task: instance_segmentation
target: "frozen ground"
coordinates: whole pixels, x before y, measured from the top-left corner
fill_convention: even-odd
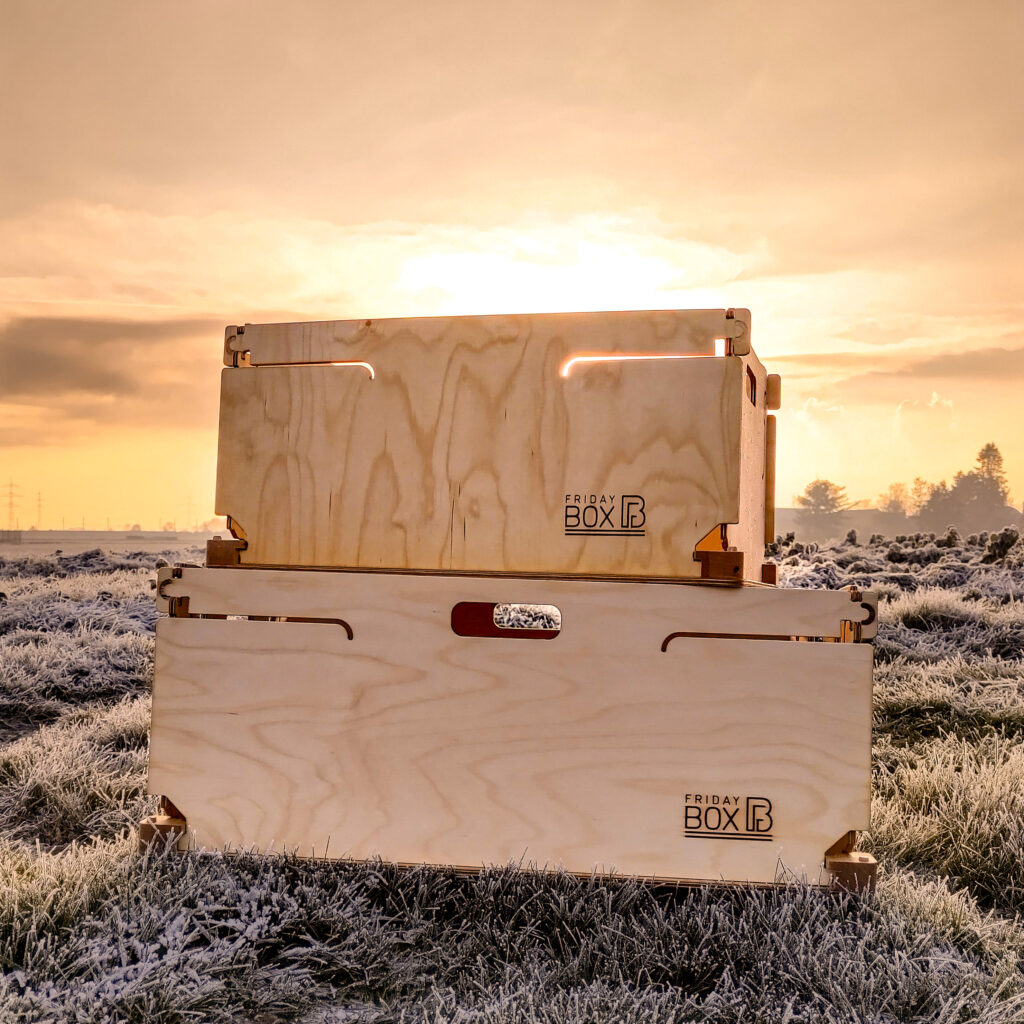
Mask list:
[[[154,614],[149,583],[158,554],[0,557],[0,945],[0,1021],[457,1021],[466,1023],[551,1021],[1024,1021],[1024,542],[1007,533],[973,538],[920,536],[809,550],[787,541],[773,547],[786,586],[871,586],[884,594],[876,668],[874,826],[867,844],[883,864],[879,892],[870,899],[838,898],[796,886],[771,892],[654,891],[632,882],[585,881],[500,868],[467,881],[438,871],[237,856],[136,857],[131,832],[151,803],[143,794]],[[199,550],[171,557],[199,561]]]
[[[48,530],[40,531],[20,531],[20,540],[13,542],[5,540],[0,533],[0,558],[19,560],[27,558],[45,558],[58,551],[66,555],[87,553],[96,549],[111,550],[129,549],[139,554],[157,554],[170,548],[185,549],[195,546],[204,549],[207,540],[215,534],[207,532],[182,531],[176,534],[159,531],[92,531],[78,530],[58,531]],[[217,535],[228,536],[226,529]]]

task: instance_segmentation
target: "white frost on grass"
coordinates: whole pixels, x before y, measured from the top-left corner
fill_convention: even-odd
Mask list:
[[[1016,539],[1001,535],[964,540],[923,535],[822,549],[785,541],[772,546],[787,586],[870,586],[882,592],[875,709],[876,797],[872,844],[884,867],[874,898],[837,898],[797,886],[772,891],[654,890],[632,881],[583,880],[504,867],[467,879],[436,870],[241,855],[135,856],[132,825],[151,805],[143,790],[153,614],[148,582],[152,555],[0,560],[0,711],[42,726],[0,751],[0,1021],[286,1021],[306,1014],[309,1021],[579,1022],[612,1021],[972,1021],[999,1024],[1024,1021],[1022,824],[1024,814],[1024,651],[1021,647],[1024,577]]]

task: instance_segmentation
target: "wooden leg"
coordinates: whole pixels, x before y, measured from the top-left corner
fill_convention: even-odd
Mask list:
[[[878,865],[876,860],[872,855],[857,851],[826,856],[825,869],[831,873],[831,888],[853,892],[873,891],[876,886]]]
[[[873,856],[856,850],[857,831],[848,831],[825,852],[825,867],[831,876],[830,889],[854,892],[873,891],[876,885],[877,873],[877,861]]]
[[[160,813],[143,818],[139,826],[138,851],[141,853],[164,844],[170,844],[176,847],[186,832],[186,819],[167,797],[160,797]]]

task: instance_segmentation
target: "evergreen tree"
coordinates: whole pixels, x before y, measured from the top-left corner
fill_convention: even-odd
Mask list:
[[[992,441],[982,447],[977,456],[975,473],[992,482],[995,486],[1003,505],[1011,503],[1004,465],[1003,458],[998,448]]]
[[[965,531],[1000,528],[1006,524],[1009,495],[1002,456],[995,444],[987,443],[978,453],[975,468],[967,472],[958,472],[954,477],[952,486],[947,486],[944,481],[932,488],[919,513],[921,523],[926,529],[939,530],[954,525]]]

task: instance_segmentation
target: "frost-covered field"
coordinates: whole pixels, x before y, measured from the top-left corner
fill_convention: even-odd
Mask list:
[[[786,586],[871,586],[884,594],[876,669],[874,827],[867,843],[883,864],[875,898],[840,898],[795,886],[779,891],[652,890],[631,882],[584,881],[501,868],[468,880],[426,869],[404,873],[382,866],[207,855],[136,857],[135,822],[153,808],[143,792],[153,640],[152,554],[0,560],[0,1021],[461,1021],[1024,1021],[1024,542],[1008,533],[972,538],[918,536],[815,550],[782,541],[774,549]]]

